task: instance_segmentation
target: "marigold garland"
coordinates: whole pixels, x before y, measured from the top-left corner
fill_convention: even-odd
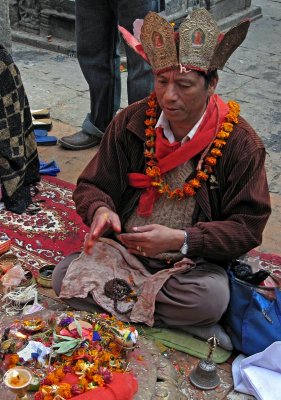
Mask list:
[[[156,119],[156,109],[158,105],[155,92],[150,95],[148,102],[148,108],[146,111],[146,116],[150,118],[145,119],[144,123],[146,127],[145,131],[145,135],[147,139],[145,143],[146,147],[144,155],[147,160],[146,163],[146,175],[152,178],[151,186],[155,187],[160,194],[166,194],[168,198],[176,198],[180,200],[186,197],[191,197],[195,195],[197,190],[201,187],[201,183],[208,180],[213,171],[212,167],[217,164],[217,158],[222,156],[222,150],[231,134],[233,130],[234,124],[238,124],[238,118],[240,111],[240,107],[238,103],[234,101],[230,101],[227,103],[229,107],[229,111],[225,118],[211,145],[207,155],[205,157],[202,164],[202,169],[197,169],[196,177],[183,184],[183,188],[177,188],[172,190],[162,177],[160,168],[157,166],[158,162],[155,155],[156,135],[155,131]]]

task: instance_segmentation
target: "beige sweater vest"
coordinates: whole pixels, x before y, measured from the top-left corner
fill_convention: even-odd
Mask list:
[[[137,208],[135,208],[132,214],[126,222],[124,227],[126,232],[132,231],[132,228],[136,226],[141,226],[151,224],[158,224],[166,226],[170,228],[184,230],[191,225],[195,204],[195,197],[188,197],[181,200],[175,199],[169,199],[167,196],[163,195],[155,202],[152,213],[149,217],[142,217],[137,214]],[[192,163],[190,161],[166,173],[164,179],[166,183],[168,183],[171,189],[182,188],[185,181],[193,171]],[[162,253],[156,256],[157,259],[172,260],[177,260],[183,257],[180,252],[170,252],[168,253]]]

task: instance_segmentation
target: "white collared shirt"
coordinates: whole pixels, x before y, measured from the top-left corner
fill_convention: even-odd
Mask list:
[[[163,129],[164,136],[167,138],[170,143],[174,143],[175,142],[175,138],[170,126],[169,122],[165,116],[164,112],[162,111],[158,120],[156,124],[155,128],[160,127]],[[202,121],[206,111],[204,113],[199,120],[194,126],[181,141],[181,144],[183,144],[189,139],[191,140],[194,136],[201,122]]]

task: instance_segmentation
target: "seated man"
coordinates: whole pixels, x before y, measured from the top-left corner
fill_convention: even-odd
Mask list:
[[[211,15],[204,9],[199,9],[183,22],[177,37],[170,24],[154,13],[149,13],[144,20],[140,38],[141,44],[120,27],[127,41],[149,61],[155,74],[155,95],[131,105],[117,115],[107,130],[97,154],[79,177],[74,197],[78,213],[90,228],[84,251],[79,257],[76,253],[62,261],[54,271],[53,288],[62,299],[77,309],[93,310],[94,303],[123,320],[161,326],[179,327],[205,338],[216,332],[217,324],[226,310],[229,300],[228,276],[226,270],[228,263],[260,244],[264,227],[270,214],[270,201],[264,165],[265,149],[260,139],[249,124],[239,114],[239,105],[233,101],[226,103],[214,93],[218,82],[217,69],[222,69],[229,56],[244,41],[249,25],[248,20],[232,29],[223,37]],[[161,38],[161,44],[154,45],[155,31]],[[200,44],[194,43],[198,29],[201,36]],[[230,348],[231,344],[222,339],[221,346]]]

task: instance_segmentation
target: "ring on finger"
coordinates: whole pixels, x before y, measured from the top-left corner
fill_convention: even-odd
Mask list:
[[[140,252],[142,251],[141,246],[137,245],[136,250]]]

